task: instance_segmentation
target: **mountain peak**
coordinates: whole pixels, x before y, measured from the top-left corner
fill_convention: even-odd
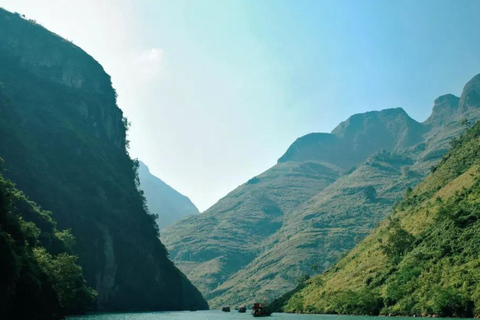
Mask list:
[[[434,100],[434,105],[432,111],[432,113],[428,119],[424,123],[428,125],[441,125],[450,122],[452,118],[455,118],[458,111],[458,107],[460,98],[452,94],[447,94],[441,96]]]
[[[475,75],[465,86],[462,93],[459,104],[462,110],[465,111],[471,108],[480,108],[480,74]]]
[[[385,124],[392,121],[403,121],[408,120],[415,121],[408,116],[404,109],[399,107],[400,108],[393,108],[385,109],[378,111],[371,111],[363,113],[354,114],[345,121],[341,122],[332,132],[332,134],[341,138],[349,135],[354,134],[359,130],[363,130],[374,123],[381,123]]]
[[[452,94],[446,94],[444,95],[443,95],[434,100],[434,106],[440,105],[446,103],[448,103],[453,104],[458,103],[459,99],[460,98]]]

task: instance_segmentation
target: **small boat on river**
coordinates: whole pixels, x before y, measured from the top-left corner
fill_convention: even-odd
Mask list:
[[[265,304],[255,303],[252,309],[252,315],[255,317],[264,317],[269,316],[273,313],[272,312]]]
[[[241,313],[246,313],[247,308],[244,306],[242,306],[238,308],[238,312]]]
[[[231,311],[230,307],[226,306],[228,307],[223,307],[222,310],[224,312],[230,312]]]

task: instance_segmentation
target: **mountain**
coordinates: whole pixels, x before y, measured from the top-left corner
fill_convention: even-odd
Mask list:
[[[292,145],[279,160],[279,162],[297,161],[295,162],[316,161],[334,163],[347,170],[361,162],[374,153],[380,150],[396,151],[408,148],[422,141],[422,136],[426,131],[425,127],[408,116],[402,108],[397,108],[354,115],[340,124],[329,134],[322,133],[311,134],[298,139]]]
[[[459,136],[465,129],[464,119],[475,120],[480,118],[480,108],[474,102],[479,75],[466,85],[460,98],[450,95],[443,96],[435,100],[431,116],[423,124],[414,120],[401,108],[383,110],[354,115],[339,125],[330,133],[312,133],[298,139],[291,145],[275,166],[240,186],[202,214],[184,219],[162,231],[162,240],[168,248],[171,257],[201,291],[212,306],[237,305],[265,299],[273,299],[282,293],[295,288],[298,279],[306,275],[316,274],[326,269],[368,234],[390,211],[393,205],[401,199],[406,188],[416,186],[448,150],[450,138]]]
[[[140,183],[140,188],[143,190],[147,205],[151,213],[158,215],[156,222],[159,227],[160,231],[164,228],[185,217],[191,215],[199,214],[199,211],[189,198],[181,194],[157,177],[151,174],[148,167],[142,162],[140,162],[138,172]]]
[[[480,260],[478,255],[480,236],[480,122],[477,122],[465,135],[452,141],[452,150],[442,158],[440,164],[432,169],[432,173],[412,191],[408,188],[402,201],[396,206],[391,215],[345,257],[323,274],[308,281],[296,291],[275,302],[288,312],[403,315],[474,317],[480,316]],[[480,107],[480,96],[470,96],[467,91],[467,97],[460,104],[469,103]]]
[[[68,230],[59,231],[49,212],[42,210],[0,174],[0,255],[1,259],[0,272],[0,319],[52,319],[61,318],[67,314],[74,314],[83,313],[89,309],[96,295],[95,291],[87,286],[80,266],[77,265],[72,246],[76,241]]]
[[[248,265],[258,254],[262,249],[263,243],[282,226],[284,215],[319,192],[338,178],[340,169],[333,165],[326,165],[314,162],[306,162],[302,163],[291,162],[278,164],[268,171],[253,178],[229,194],[208,210],[202,214],[188,217],[165,229],[162,233],[162,239],[168,243],[170,255],[195,284],[208,298],[210,294],[219,284],[228,280],[230,276]]]
[[[34,21],[24,19],[19,15],[0,10],[0,120],[0,155],[5,161],[5,176],[41,207],[51,212],[60,230],[70,229],[77,240],[76,250],[88,284],[98,292],[96,307],[100,310],[158,310],[207,309],[207,304],[199,292],[168,258],[166,249],[159,240],[154,217],[147,212],[144,198],[138,190],[138,163],[129,157],[126,136],[128,123],[116,103],[116,94],[109,77],[98,62],[78,47],[45,29]]]

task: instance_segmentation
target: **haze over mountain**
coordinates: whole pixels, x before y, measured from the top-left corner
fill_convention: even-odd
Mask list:
[[[188,197],[181,194],[157,177],[150,173],[149,168],[140,160],[138,172],[140,183],[140,187],[144,192],[144,193],[150,213],[158,215],[156,222],[160,230],[187,216],[198,214],[198,210]]]
[[[97,310],[162,310],[207,309],[208,305],[198,291],[168,258],[165,248],[158,238],[158,230],[152,215],[148,214],[143,198],[138,190],[139,184],[136,170],[138,163],[129,157],[126,136],[128,123],[116,103],[116,93],[111,84],[111,79],[99,63],[77,46],[47,30],[33,21],[0,9],[0,115],[0,157],[5,160],[5,176],[42,208],[50,210],[59,230],[70,229],[76,240],[75,248],[88,285],[98,292],[96,306]],[[32,310],[41,306],[31,305]]]
[[[238,187],[202,214],[187,218],[165,229],[162,235],[171,257],[203,293],[212,306],[217,307],[226,304],[234,305],[266,298],[271,299],[293,288],[299,276],[320,272],[329,266],[369,233],[371,229],[389,213],[392,207],[402,196],[407,187],[413,187],[421,181],[448,150],[449,140],[463,132],[462,119],[473,121],[480,117],[480,108],[474,103],[479,79],[478,75],[466,85],[460,98],[450,95],[443,96],[435,100],[431,116],[422,124],[414,120],[401,108],[356,114],[339,125],[329,134],[323,133],[310,134],[296,140],[275,166]]]

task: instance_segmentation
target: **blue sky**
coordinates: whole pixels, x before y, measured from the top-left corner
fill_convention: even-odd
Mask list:
[[[133,124],[130,132],[131,154],[145,162],[156,175],[190,198],[203,211],[241,183],[271,167],[297,137],[312,132],[329,132],[339,123],[355,113],[402,106],[415,120],[422,121],[428,117],[435,98],[446,93],[460,94],[464,84],[480,70],[480,1],[470,0],[369,1],[365,0],[336,1],[268,0],[223,1],[85,0],[0,0],[0,6],[24,14],[77,44],[97,59],[111,76],[119,96],[119,105]]]

